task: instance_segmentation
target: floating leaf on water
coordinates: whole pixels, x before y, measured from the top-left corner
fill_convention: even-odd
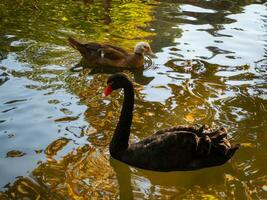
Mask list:
[[[8,152],[7,151],[6,157],[21,157],[25,155],[26,155],[26,153],[16,150],[12,150]]]
[[[74,116],[76,117],[71,116],[65,117],[64,117],[53,120],[56,122],[68,122],[77,120],[79,117],[80,116]]]

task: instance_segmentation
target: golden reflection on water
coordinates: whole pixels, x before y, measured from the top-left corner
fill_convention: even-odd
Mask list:
[[[61,150],[57,146],[59,142],[54,142],[48,146],[56,145],[56,147],[51,147],[49,153],[47,150],[46,153],[50,158],[45,162],[40,164],[31,174],[30,178],[19,177],[17,181],[10,187],[8,187],[8,191],[2,194],[3,197],[17,199],[27,197],[31,199],[64,199],[68,198],[73,199],[113,199],[117,194],[116,180],[114,176],[114,172],[108,163],[108,156],[97,150],[87,145],[76,149],[70,152],[65,156],[58,160],[53,159],[52,155],[56,155],[58,150]]]

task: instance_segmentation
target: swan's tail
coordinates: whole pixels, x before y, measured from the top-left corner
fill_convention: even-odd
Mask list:
[[[227,138],[228,133],[226,128],[220,128],[220,129],[213,132],[207,134],[210,138],[211,143],[215,151],[219,153],[221,156],[222,161],[226,161],[225,162],[230,159],[239,148],[241,146],[238,144],[231,144]]]
[[[233,156],[237,149],[238,150],[240,146],[240,144],[234,144],[236,145],[231,145],[231,147],[228,151],[226,156],[228,157],[229,160],[232,156]]]
[[[211,155],[218,160],[218,162],[224,163],[225,162],[231,158],[239,147],[241,145],[237,144],[231,144],[227,138],[228,132],[227,134],[227,129],[223,127],[215,131],[213,131],[207,126],[202,126],[202,127],[197,130],[196,128],[195,131],[194,131],[198,137],[197,146],[197,154],[198,154],[202,156],[209,156]]]

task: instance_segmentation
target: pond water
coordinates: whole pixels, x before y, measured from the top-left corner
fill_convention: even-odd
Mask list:
[[[44,0],[13,1],[1,0],[0,7],[0,199],[172,199],[267,199],[267,131],[267,4],[262,0],[210,1],[206,0],[156,1],[119,1],[105,0],[101,1],[85,0],[48,1]],[[131,52],[135,42],[146,41],[150,43],[157,57],[152,59],[152,65],[138,72],[124,70],[135,82],[136,100],[131,138],[132,142],[143,138],[162,128],[183,124],[207,124],[211,126],[224,126],[228,128],[230,140],[234,143],[240,143],[241,147],[231,160],[225,165],[196,171],[163,173],[142,170],[131,167],[109,157],[108,146],[119,116],[123,95],[119,91],[104,100],[101,95],[110,72],[87,69],[73,73],[69,69],[81,61],[81,55],[67,44],[68,35],[84,41],[104,42],[123,47]]]

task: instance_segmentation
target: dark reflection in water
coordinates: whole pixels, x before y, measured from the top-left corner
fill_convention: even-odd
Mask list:
[[[263,1],[190,1],[124,1],[112,0],[94,1],[88,0],[78,1],[24,1],[20,0],[12,1],[2,0],[0,4],[0,175],[0,199],[178,199],[267,199],[266,167],[267,89],[266,81],[267,65],[267,42],[266,38],[267,16],[267,4]],[[118,71],[113,69],[85,69],[81,71],[71,72],[70,68],[79,64],[81,58],[78,52],[69,47],[66,39],[69,35],[82,40],[102,42],[120,46],[130,51],[137,41],[148,41],[158,57],[144,71],[122,70],[135,81],[136,100],[130,141],[134,142],[151,134],[159,129],[180,124],[207,124],[211,126],[225,126],[229,128],[231,141],[243,144],[241,148],[230,162],[223,166],[190,172],[161,173],[136,169],[109,157],[108,146],[120,113],[123,96],[121,92],[114,92],[109,98],[103,99],[102,94],[108,76]]]
[[[154,172],[143,170],[139,170],[136,173],[135,169],[131,170],[130,166],[111,158],[110,163],[114,170],[117,178],[120,190],[120,199],[133,199],[134,195],[137,198],[146,198],[150,199],[161,198],[165,199],[172,198],[189,198],[193,195],[189,193],[195,193],[195,198],[199,197],[205,198],[204,192],[210,190],[206,187],[213,187],[216,185],[221,185],[225,184],[227,186],[231,181],[226,179],[231,179],[228,173],[235,173],[229,164],[224,169],[220,167],[216,169],[214,168],[207,170],[203,170],[191,172],[172,172],[166,173]],[[138,194],[138,189],[133,189],[139,185],[146,184],[148,185],[142,189],[148,190],[146,192]],[[231,196],[231,189],[226,187],[224,191],[227,196]],[[203,182],[202,177],[203,171],[206,173],[205,182]],[[216,190],[212,191],[213,195],[221,190],[219,186]],[[206,195],[206,197],[211,197],[212,199],[212,195]],[[192,182],[196,183],[192,186]],[[198,190],[201,188],[201,192]]]

